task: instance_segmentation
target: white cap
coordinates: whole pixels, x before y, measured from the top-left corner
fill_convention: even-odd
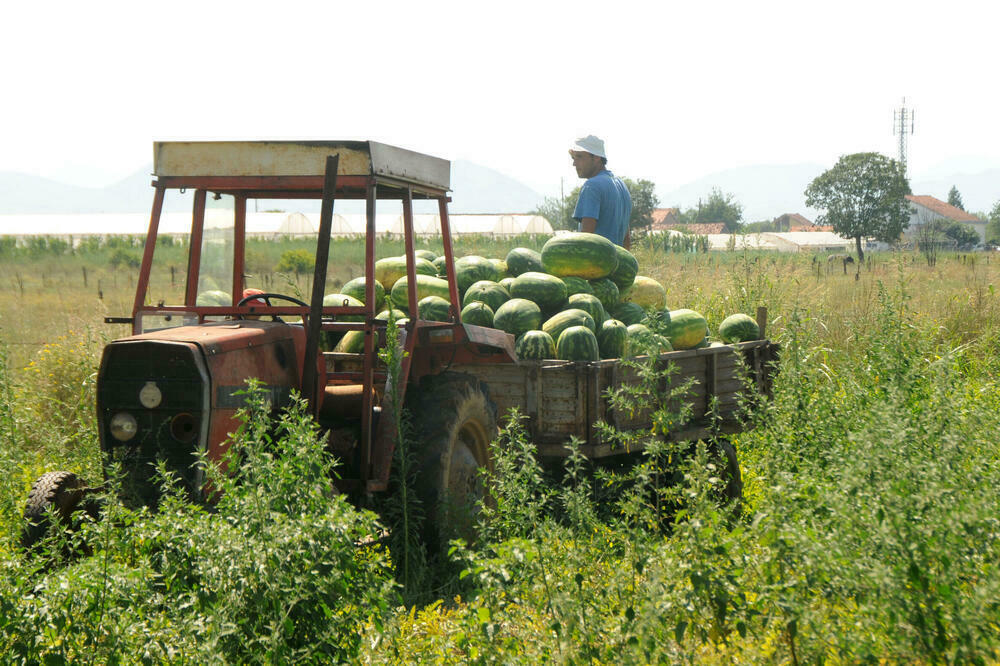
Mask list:
[[[589,135],[585,137],[578,138],[570,149],[570,152],[586,152],[601,158],[607,158],[605,151],[604,141],[593,135]]]

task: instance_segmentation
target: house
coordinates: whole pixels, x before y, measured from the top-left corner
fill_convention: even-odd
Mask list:
[[[963,210],[929,195],[906,195],[906,199],[909,201],[911,214],[908,227],[904,232],[904,238],[912,239],[916,237],[922,227],[935,220],[949,220],[970,226],[978,233],[981,242],[985,242],[987,222]]]
[[[787,213],[775,218],[774,222],[775,228],[780,232],[833,232],[832,226],[824,226],[816,224],[802,215],[797,213]]]
[[[690,224],[679,224],[671,227],[688,235],[700,235],[725,234],[725,224],[721,222],[718,223]]]
[[[680,213],[679,208],[654,208],[651,214],[652,221],[651,231],[664,231],[675,227],[680,224]]]

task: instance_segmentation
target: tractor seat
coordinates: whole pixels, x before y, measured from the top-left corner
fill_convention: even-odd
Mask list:
[[[321,403],[317,415],[319,422],[326,423],[351,419],[359,419],[362,413],[364,392],[362,384],[343,384],[339,385],[327,385],[324,389]],[[373,387],[372,392],[372,405],[376,403],[377,396]]]

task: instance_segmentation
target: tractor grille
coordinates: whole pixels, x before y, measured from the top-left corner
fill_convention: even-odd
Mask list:
[[[201,495],[202,475],[198,468],[196,452],[204,449],[209,413],[206,399],[209,394],[208,377],[199,352],[191,345],[170,342],[143,341],[113,343],[106,348],[102,362],[98,390],[98,415],[102,449],[107,462],[118,464],[123,474],[123,493],[128,504],[156,507],[159,502],[162,485],[158,479],[157,467],[162,466],[173,475],[186,495],[194,501]],[[122,414],[130,415],[135,421],[135,434],[124,443],[112,434],[113,419]]]

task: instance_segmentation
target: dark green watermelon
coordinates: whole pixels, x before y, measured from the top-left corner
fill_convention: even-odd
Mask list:
[[[599,328],[607,318],[606,311],[598,298],[591,294],[580,293],[569,296],[566,308],[575,308],[583,310],[589,313],[593,318],[596,325]]]
[[[472,284],[466,291],[463,298],[463,306],[477,301],[485,303],[495,312],[503,303],[510,299],[509,292],[497,283],[485,280],[481,280]]]
[[[573,361],[600,361],[600,354],[597,339],[593,331],[585,326],[570,326],[561,332],[557,340],[557,358]]]
[[[600,301],[604,307],[606,311],[610,312],[620,301],[620,293],[618,287],[609,278],[603,278],[590,281],[592,292]]]
[[[466,324],[488,327],[494,327],[494,311],[485,303],[478,301],[474,301],[467,304],[461,311],[461,321]]]
[[[609,311],[610,316],[621,321],[627,325],[638,324],[646,317],[646,312],[642,307],[634,303],[626,302],[621,303],[614,307]]]
[[[526,360],[539,360],[556,358],[556,346],[552,337],[546,332],[539,330],[529,330],[520,336],[517,340],[515,346],[515,351],[519,359]]]
[[[571,296],[575,294],[593,294],[594,292],[592,287],[588,281],[582,278],[572,276],[569,276],[561,278],[566,285],[567,289],[567,296]]]
[[[627,327],[621,322],[615,319],[607,319],[597,331],[597,336],[600,354],[602,359],[607,359],[620,358],[625,355],[628,333]]]
[[[629,251],[622,247],[616,245],[616,252],[618,259],[618,264],[614,271],[608,276],[610,280],[614,282],[620,291],[624,291],[632,285],[638,272],[639,267],[636,259]]]
[[[426,249],[421,249],[419,250],[415,250],[415,256],[424,259],[433,263],[439,256],[434,252]]]
[[[508,274],[515,277],[529,271],[538,272],[544,272],[540,253],[534,250],[521,247],[512,249],[507,255],[506,260]]]
[[[436,272],[438,276],[446,276],[447,273],[446,268],[446,256],[440,256],[433,260],[432,264],[435,266]]]
[[[732,343],[756,340],[760,338],[760,330],[756,321],[747,314],[738,313],[729,316],[725,318],[718,328],[718,336],[723,342]]]
[[[450,305],[448,301],[440,297],[431,295],[420,300],[417,305],[418,315],[418,319],[429,321],[434,321],[445,322],[450,320]]]
[[[567,291],[565,283],[557,277],[548,274],[536,272],[526,272],[517,277],[512,284],[510,292],[512,297],[526,299],[536,303],[544,312],[555,312],[562,308],[567,299]]]
[[[340,289],[340,293],[351,296],[365,304],[366,284],[366,278],[363,276],[351,280],[344,284]],[[375,309],[381,310],[385,300],[385,289],[379,281],[374,280],[375,300],[376,298]]]
[[[539,306],[530,300],[518,298],[512,298],[497,309],[494,315],[494,327],[517,337],[530,330],[540,328],[542,315]]]
[[[459,258],[455,262],[456,279],[460,297],[464,296],[465,291],[474,283],[483,280],[495,282],[502,277],[493,261],[484,257],[472,255]]]

